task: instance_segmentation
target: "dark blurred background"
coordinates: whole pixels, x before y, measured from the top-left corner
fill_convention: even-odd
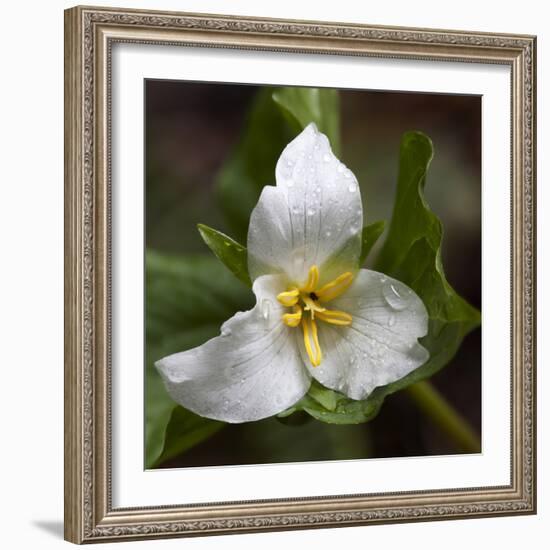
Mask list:
[[[472,96],[342,90],[340,94],[342,150],[341,159],[356,175],[361,187],[366,223],[391,218],[397,175],[400,138],[405,131],[420,130],[431,136],[436,153],[426,182],[426,197],[432,209],[441,218],[444,228],[443,261],[449,283],[476,308],[481,308],[481,98]],[[146,247],[166,252],[210,254],[195,227],[200,222],[229,233],[213,192],[216,175],[241,136],[249,107],[259,90],[258,86],[214,84],[148,80],[146,87]],[[162,467],[198,466],[375,457],[397,457],[456,453],[454,446],[416,407],[405,392],[399,392],[387,398],[378,416],[369,423],[357,426],[331,426],[312,420],[300,426],[288,426],[275,419],[241,425],[230,425],[184,454],[165,463]],[[481,333],[479,329],[467,336],[453,361],[430,380],[479,433],[481,428]]]

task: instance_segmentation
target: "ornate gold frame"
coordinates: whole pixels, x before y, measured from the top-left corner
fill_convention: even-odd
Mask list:
[[[532,513],[536,511],[535,452],[535,199],[535,67],[536,37],[526,36],[388,27],[100,8],[76,7],[65,11],[65,493],[65,539],[78,543],[210,534],[358,525],[364,524]],[[111,504],[110,451],[110,201],[109,157],[110,153],[110,45],[122,41],[342,55],[391,57],[503,64],[512,68],[512,164],[511,168],[512,202],[512,439],[511,482],[509,486],[384,494],[292,499],[190,506],[113,509]]]

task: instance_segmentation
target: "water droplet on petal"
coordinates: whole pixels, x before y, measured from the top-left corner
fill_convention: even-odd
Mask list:
[[[354,183],[353,183],[348,186],[348,191],[353,193],[357,191],[357,185]]]
[[[262,316],[266,321],[269,320],[271,308],[271,302],[268,298],[264,298],[261,304],[261,308]]]
[[[228,327],[224,325],[221,329],[221,336],[223,337],[227,337],[231,335],[232,333],[231,329]]]
[[[382,291],[387,303],[394,309],[399,311],[404,309],[407,307],[412,296],[412,291],[407,287],[397,281],[392,281],[394,282],[384,284]]]
[[[300,212],[300,208],[296,206],[295,205],[292,209],[292,213],[295,214],[299,214]]]
[[[286,179],[286,184],[288,187],[292,187],[294,184],[294,180],[292,179],[288,179],[287,181]]]
[[[326,231],[325,234],[325,235],[328,239],[332,234],[331,231]]]
[[[344,168],[343,164],[339,164],[337,168],[337,172],[340,173],[342,173],[343,172],[345,168]]]
[[[315,210],[312,208],[308,208],[307,213],[308,216],[313,216],[315,214]]]
[[[387,323],[389,327],[391,327],[395,325],[395,316],[393,315],[391,315],[388,319]]]
[[[347,170],[344,175],[345,178],[347,179],[351,178],[351,171]]]
[[[324,154],[323,157],[323,161],[328,163],[331,160],[329,155],[328,154]]]

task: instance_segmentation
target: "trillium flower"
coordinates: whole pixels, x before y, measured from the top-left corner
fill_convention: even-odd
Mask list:
[[[233,423],[259,420],[279,413],[297,403],[308,391],[312,376],[325,387],[338,391],[355,400],[365,399],[375,388],[400,379],[427,361],[429,354],[417,341],[427,333],[428,314],[420,298],[404,284],[381,273],[359,268],[363,214],[360,192],[355,176],[333,154],[328,139],[312,123],[284,149],[276,165],[276,186],[265,186],[251,215],[247,241],[249,271],[257,304],[249,311],[239,312],[222,325],[220,335],[193,349],[167,356],[156,362],[168,392],[177,403],[201,416]]]

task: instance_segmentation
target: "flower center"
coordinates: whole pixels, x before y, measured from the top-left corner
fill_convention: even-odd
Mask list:
[[[339,296],[348,289],[353,280],[352,272],[346,272],[323,286],[319,287],[319,268],[314,264],[310,269],[306,283],[302,287],[293,286],[277,296],[278,301],[286,307],[292,307],[292,313],[285,313],[282,317],[283,323],[290,327],[302,327],[305,348],[312,365],[315,367],[319,366],[322,360],[322,354],[319,342],[316,320],[322,321],[333,325],[348,326],[352,324],[352,316],[342,311],[328,309],[320,304],[329,302]]]

